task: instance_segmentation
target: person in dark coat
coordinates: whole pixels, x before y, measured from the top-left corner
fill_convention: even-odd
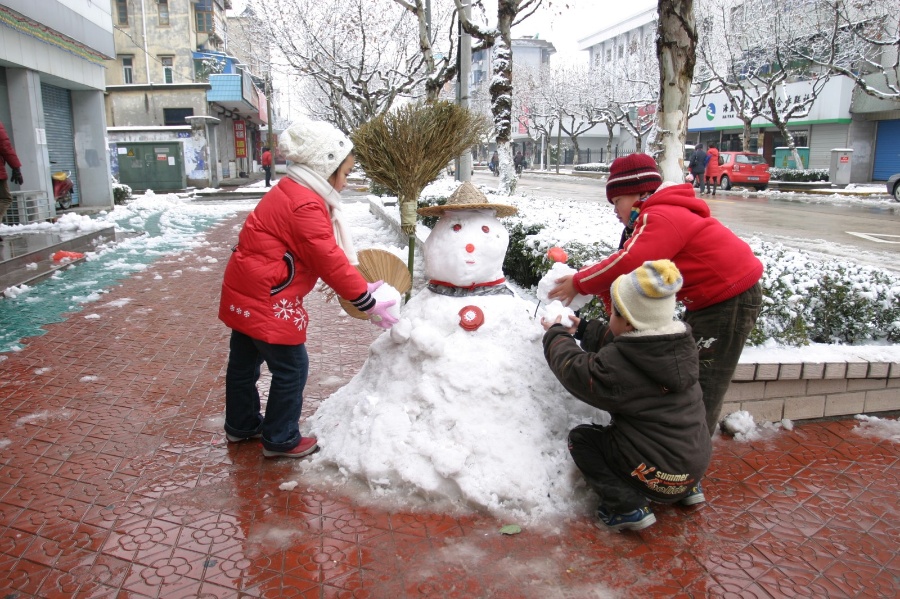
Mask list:
[[[1,222],[13,200],[9,187],[6,166],[7,163],[11,168],[11,174],[9,180],[18,185],[23,185],[23,178],[21,172],[21,163],[14,149],[10,139],[2,123],[0,123],[0,220]]]
[[[696,146],[694,151],[691,156],[689,163],[689,170],[694,178],[694,187],[701,190],[701,193],[704,193],[704,175],[706,167],[706,153],[703,144],[699,143]]]
[[[642,530],[657,521],[648,502],[695,504],[705,502],[700,482],[709,464],[712,449],[699,382],[699,356],[689,325],[675,318],[675,296],[684,281],[674,263],[668,260],[648,261],[630,273],[617,278],[610,289],[613,307],[609,323],[573,318],[575,324],[571,328],[544,319],[544,353],[552,372],[568,391],[582,401],[612,414],[610,425],[581,424],[569,432],[568,445],[572,458],[600,499],[597,517],[608,530]]]

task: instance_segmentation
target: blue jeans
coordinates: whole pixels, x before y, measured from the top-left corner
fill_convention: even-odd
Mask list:
[[[229,357],[226,374],[226,412],[224,429],[228,434],[239,437],[249,437],[261,433],[263,447],[273,451],[288,451],[300,444],[299,421],[302,408],[303,392],[308,377],[309,361],[305,345],[276,345],[257,340],[232,329]],[[260,375],[260,367],[264,361],[272,375],[265,415],[261,414],[260,396],[256,384]]]
[[[724,400],[744,346],[755,325],[761,310],[762,296],[761,285],[757,282],[753,287],[734,297],[700,310],[685,312],[683,320],[691,326],[693,336],[698,345],[700,364],[699,381],[702,389],[708,427],[711,436],[715,432]]]

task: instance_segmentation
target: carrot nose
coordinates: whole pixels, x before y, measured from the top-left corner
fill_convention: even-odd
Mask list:
[[[475,249],[474,245],[470,243],[471,244],[467,244],[465,249],[468,253],[472,253],[476,250]]]

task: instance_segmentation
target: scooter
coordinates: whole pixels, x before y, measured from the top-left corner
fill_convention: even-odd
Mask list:
[[[52,174],[53,191],[57,209],[64,210],[70,208],[72,203],[72,195],[74,184],[70,177],[68,171],[59,171]]]

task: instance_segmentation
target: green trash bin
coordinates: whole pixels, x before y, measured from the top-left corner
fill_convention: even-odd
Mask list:
[[[809,162],[809,147],[796,147],[803,164],[799,166],[796,165],[792,153],[788,147],[777,147],[775,150],[775,168],[790,169],[804,169],[808,168]]]

